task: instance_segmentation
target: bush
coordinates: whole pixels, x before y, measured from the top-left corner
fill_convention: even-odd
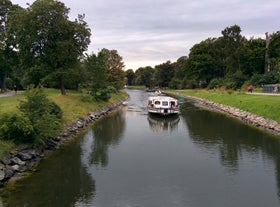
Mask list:
[[[54,115],[55,116],[59,119],[62,119],[62,115],[63,116],[61,108],[54,102],[53,101],[49,101],[48,110],[50,115]]]
[[[245,81],[248,79],[248,76],[244,74],[240,71],[236,71],[234,74],[230,75],[224,79],[224,85],[226,88],[227,89],[234,89],[232,90],[240,89]]]
[[[169,88],[174,89],[181,89],[182,82],[181,84],[182,81],[176,78],[172,78],[172,79],[169,84]]]
[[[6,155],[11,151],[14,146],[14,143],[10,141],[4,141],[0,140],[0,159],[1,161],[4,157]]]
[[[197,88],[198,84],[197,85],[197,81],[193,80],[187,80],[185,83],[186,90],[187,89],[192,89]]]
[[[265,84],[273,84],[278,83],[279,79],[278,80],[279,73],[278,75],[277,71],[273,71],[263,74],[254,74],[251,79],[250,81],[252,85],[257,86],[261,86]]]
[[[110,93],[111,95],[111,93],[115,93],[118,91],[112,86],[107,86],[107,87],[97,90],[96,92],[92,94],[95,99],[95,100],[100,101],[108,101],[111,97]]]
[[[218,78],[215,78],[211,80],[207,87],[209,89],[211,89],[220,88],[223,84],[222,80]]]
[[[81,96],[81,101],[87,103],[89,103],[93,101],[93,97],[91,95],[87,94]]]
[[[0,123],[3,123],[0,127],[0,135],[1,139],[6,140],[12,140],[16,143],[25,143],[32,142],[34,134],[34,129],[29,119],[21,114],[14,114],[10,115],[6,114],[0,118]]]
[[[43,92],[41,88],[36,88],[32,89],[28,89],[25,94],[26,94],[26,101],[21,101],[19,108],[23,114],[30,122],[33,127],[34,132],[32,138],[32,143],[35,145],[44,145],[50,139],[55,138],[58,134],[62,126],[62,112],[59,106],[47,98]]]

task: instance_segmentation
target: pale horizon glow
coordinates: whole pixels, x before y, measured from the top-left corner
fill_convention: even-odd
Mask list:
[[[237,0],[175,0],[171,1],[163,0],[121,0],[117,1],[113,0],[105,0],[101,1],[93,0],[61,0],[70,10],[69,16],[70,20],[74,20],[79,14],[85,14],[85,20],[91,29],[92,37],[87,53],[96,53],[103,48],[111,50],[117,50],[119,55],[122,56],[127,69],[131,69],[135,70],[140,67],[153,66],[169,61],[174,62],[180,57],[188,55],[190,49],[196,44],[208,38],[221,37],[221,31],[227,27],[235,25],[239,25],[242,30],[241,34],[246,37],[265,38],[265,32],[271,33],[279,31],[280,7],[279,0],[253,0],[249,1]],[[17,4],[25,8],[27,7],[27,3],[31,4],[35,1],[19,0],[12,0],[12,4]]]

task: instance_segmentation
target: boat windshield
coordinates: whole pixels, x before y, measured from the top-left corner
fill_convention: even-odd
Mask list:
[[[160,101],[155,101],[155,105],[160,105]]]
[[[164,106],[168,106],[168,101],[162,101],[162,105]]]

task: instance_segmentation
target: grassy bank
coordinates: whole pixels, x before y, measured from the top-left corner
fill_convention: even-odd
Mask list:
[[[63,123],[66,124],[78,118],[84,117],[88,112],[92,112],[97,110],[103,107],[122,100],[126,97],[126,93],[123,91],[118,92],[117,94],[113,94],[109,102],[99,102],[93,101],[89,95],[84,94],[76,92],[70,92],[65,96],[61,95],[59,90],[51,89],[45,89],[44,91],[47,95],[47,97],[55,102],[59,105],[63,112]],[[10,114],[11,113],[18,113],[19,111],[18,106],[21,100],[24,100],[25,97],[24,94],[16,94],[18,95],[8,97],[4,97],[0,98],[0,114],[2,115],[6,113]],[[11,142],[1,141],[0,139],[0,160],[4,154],[12,150],[14,146]]]
[[[76,119],[77,118],[84,117],[88,112],[92,112],[97,110],[105,106],[119,101],[124,99],[126,97],[126,93],[124,91],[120,91],[120,92],[116,94],[112,94],[112,96],[109,101],[110,102],[101,102],[92,101],[90,96],[88,95],[75,92],[70,92],[68,95],[64,96],[52,89],[48,89],[48,97],[58,104],[61,108],[63,112],[63,123],[67,123]]]
[[[219,103],[231,106],[253,113],[276,121],[280,124],[280,109],[279,111],[280,96],[273,96],[261,95],[247,94],[243,92],[237,92],[229,91],[231,92],[223,91],[218,91],[218,92],[202,90],[176,90],[171,92],[177,93],[183,95],[199,97]]]

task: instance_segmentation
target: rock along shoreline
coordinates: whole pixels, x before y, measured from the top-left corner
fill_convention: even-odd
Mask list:
[[[1,160],[0,161],[0,188],[6,183],[20,178],[24,176],[24,172],[31,171],[37,171],[31,168],[36,164],[46,155],[50,152],[60,148],[63,144],[73,139],[82,131],[87,127],[92,124],[96,121],[105,116],[121,108],[123,101],[120,101],[109,106],[106,106],[94,112],[88,113],[84,118],[80,118],[75,120],[71,123],[65,126],[61,133],[58,137],[54,139],[49,141],[43,148],[35,148],[28,145],[22,145],[18,146],[16,150],[10,153]]]
[[[238,119],[248,124],[259,128],[264,129],[274,134],[279,136],[280,134],[280,124],[274,120],[257,115],[240,109],[226,105],[220,104],[215,102],[200,98],[191,96],[186,96],[179,94],[175,94],[181,97],[192,101],[198,105],[199,106],[209,109],[224,113],[230,116]]]

